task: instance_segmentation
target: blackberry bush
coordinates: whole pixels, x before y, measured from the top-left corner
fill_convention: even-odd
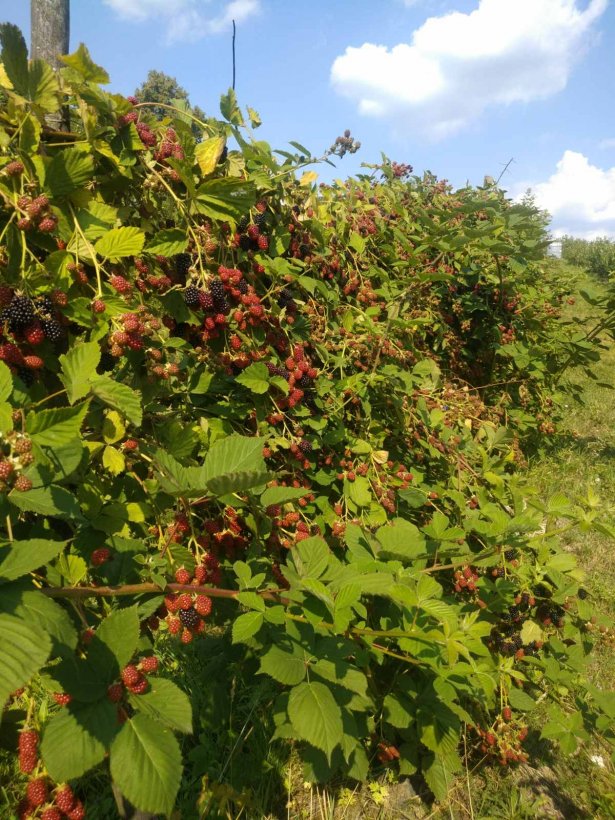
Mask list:
[[[320,186],[304,168],[310,152],[272,154],[266,143],[252,140],[232,91],[221,98],[222,119],[193,124],[203,133],[198,143],[183,117],[154,120],[146,107],[96,86],[107,78],[82,46],[66,59],[60,83],[51,68],[27,61],[24,41],[15,27],[4,25],[0,158],[0,651],[0,705],[21,730],[16,749],[26,795],[29,775],[62,814],[81,818],[86,810],[71,788],[92,769],[111,778],[118,793],[144,812],[171,815],[180,786],[183,750],[191,755],[193,723],[191,700],[171,678],[185,653],[210,651],[202,634],[228,634],[228,664],[269,675],[276,690],[271,706],[276,742],[296,741],[310,782],[341,776],[362,780],[381,765],[422,777],[438,799],[473,753],[507,764],[526,760],[524,713],[543,703],[543,736],[571,752],[594,731],[614,742],[610,696],[584,682],[587,654],[608,625],[594,626],[581,572],[556,538],[562,524],[613,531],[598,499],[537,498],[523,483],[524,459],[557,430],[559,404],[576,389],[567,375],[597,359],[600,333],[612,327],[615,300],[606,301],[598,323],[579,344],[579,328],[558,321],[565,288],[544,275],[544,223],[531,206],[515,204],[493,185],[458,189],[385,158],[355,179]],[[58,143],[44,116],[69,106],[74,138]],[[358,150],[358,143],[346,132],[319,160]],[[160,645],[160,665],[147,660]]]

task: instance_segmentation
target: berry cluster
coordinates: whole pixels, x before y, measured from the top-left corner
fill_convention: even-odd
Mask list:
[[[30,490],[33,482],[22,472],[33,463],[32,446],[32,441],[27,435],[13,431],[6,434],[0,433],[0,493],[7,492],[12,489],[22,492]]]
[[[48,776],[39,775],[30,779],[27,785],[25,797],[20,803],[18,809],[18,818],[39,817],[43,820],[61,820],[64,816],[71,820],[83,820],[85,816],[85,809],[82,802],[76,798],[70,786],[66,785],[58,787],[53,795],[49,793],[51,788]],[[34,730],[24,730],[19,734],[18,743],[18,756],[20,770],[26,774],[33,774],[39,763],[38,747],[39,741],[39,733]]]
[[[505,706],[492,725],[486,729],[479,726],[472,727],[480,739],[479,749],[481,753],[497,761],[503,766],[516,762],[525,762],[529,759],[527,755],[522,749],[522,745],[528,735],[528,726],[514,717],[509,706]]]
[[[42,233],[53,233],[56,229],[58,221],[57,217],[51,209],[49,199],[44,195],[40,195],[34,198],[27,195],[22,195],[17,201],[17,207],[20,213],[25,214],[17,220],[17,227],[24,232],[34,228],[38,229]]]
[[[327,153],[331,155],[335,155],[341,158],[347,153],[354,154],[360,149],[361,143],[352,138],[350,129],[346,129],[343,135],[337,137]]]
[[[166,596],[164,602],[164,612],[168,629],[171,635],[180,635],[182,643],[186,644],[191,642],[196,635],[204,631],[205,627],[205,620],[212,612],[212,599],[206,595],[195,591],[194,593],[184,592],[172,593]],[[177,583],[196,587],[211,583],[212,575],[219,574],[219,564],[214,569],[214,564],[205,562],[196,566],[193,574],[183,566],[177,570],[175,576]]]

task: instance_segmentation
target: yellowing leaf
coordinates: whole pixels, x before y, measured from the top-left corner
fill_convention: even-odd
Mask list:
[[[202,174],[207,175],[213,173],[224,149],[226,141],[225,138],[221,137],[213,137],[205,140],[196,146],[195,151],[195,157],[199,165]]]
[[[125,459],[123,454],[115,448],[108,445],[103,452],[102,463],[105,468],[114,475],[117,475],[121,473],[125,470]]]
[[[300,186],[308,186],[314,183],[318,178],[318,174],[314,171],[306,171],[302,176],[300,182]]]
[[[113,444],[120,440],[125,435],[126,429],[121,416],[116,410],[110,410],[106,415],[103,424],[103,438],[107,444]]]

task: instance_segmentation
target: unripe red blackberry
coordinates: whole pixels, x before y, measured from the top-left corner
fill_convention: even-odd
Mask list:
[[[98,314],[102,313],[106,311],[106,306],[104,302],[100,299],[96,299],[92,301],[91,305],[93,312]]]
[[[142,677],[136,666],[132,665],[128,665],[122,670],[121,675],[122,680],[126,686],[131,686],[137,683]]]
[[[47,800],[48,792],[47,784],[43,778],[37,778],[37,779],[30,781],[27,786],[26,795],[28,801],[32,806],[37,807],[44,804]]]
[[[153,674],[157,672],[159,666],[159,662],[157,657],[153,655],[142,658],[140,664],[142,671],[147,674]]]
[[[509,722],[512,718],[512,712],[510,707],[508,706],[507,706],[503,708],[502,712],[502,716],[504,721]]]
[[[129,452],[134,451],[138,449],[139,445],[138,441],[134,439],[127,439],[122,445],[124,450]]]
[[[72,697],[69,693],[61,692],[53,692],[53,698],[58,705],[63,706],[68,705],[72,701]]]
[[[45,334],[40,323],[37,322],[26,329],[24,335],[28,343],[34,346],[41,344],[45,338]]]
[[[206,617],[210,615],[212,610],[212,600],[208,596],[202,595],[198,595],[195,601],[194,608],[198,615],[202,617]]]
[[[179,596],[177,600],[177,609],[184,611],[189,610],[192,606],[192,596],[188,593],[184,593]]]
[[[85,807],[81,801],[77,800],[74,807],[71,812],[67,813],[68,820],[83,820],[86,816]]]
[[[182,626],[180,620],[177,618],[168,618],[167,620],[168,630],[171,635],[177,635],[181,630]]]
[[[29,491],[32,487],[32,481],[24,475],[19,475],[14,484],[14,489],[20,492],[25,492]]]
[[[110,702],[114,703],[118,703],[123,698],[124,692],[124,687],[122,683],[117,682],[109,686],[107,690],[107,697]]]
[[[100,566],[104,563],[109,560],[111,553],[110,549],[106,547],[102,547],[94,550],[91,556],[91,561],[92,565],[96,567]]]
[[[147,679],[142,675],[140,675],[138,680],[133,684],[128,687],[133,694],[140,695],[146,692],[149,685]]]
[[[192,579],[192,577],[190,573],[185,567],[181,567],[176,571],[175,576],[176,582],[180,584],[189,584]]]
[[[132,288],[131,284],[124,276],[113,274],[109,280],[109,284],[120,294],[125,294],[129,292]]]
[[[56,230],[57,222],[55,218],[51,217],[44,217],[38,224],[38,231],[45,233],[51,233]]]
[[[14,471],[14,467],[11,461],[4,460],[0,462],[0,481],[7,481],[10,477]]]
[[[44,368],[44,361],[41,357],[33,355],[29,355],[23,357],[23,365],[31,370],[38,370]]]
[[[41,820],[62,820],[62,814],[58,808],[54,806],[46,808],[41,815]]]
[[[61,812],[68,815],[75,805],[75,797],[72,788],[68,785],[64,785],[57,790],[54,796],[54,803]]]
[[[183,629],[182,633],[181,634],[181,642],[185,644],[191,643],[193,639],[193,635],[192,632],[188,629]]]
[[[267,236],[260,234],[257,240],[259,250],[267,250],[269,246],[269,241]]]
[[[3,170],[6,175],[13,177],[21,175],[24,171],[24,167],[23,163],[17,160],[15,160],[10,162],[5,166]]]

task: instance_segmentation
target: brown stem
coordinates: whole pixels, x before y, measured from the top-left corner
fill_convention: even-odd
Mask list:
[[[55,598],[109,597],[155,593],[162,595],[168,592],[187,592],[203,594],[210,597],[225,598],[235,598],[241,590],[222,589],[214,587],[207,587],[188,584],[168,583],[164,590],[154,583],[149,583],[132,584],[117,586],[48,587],[39,589],[40,592],[48,597]],[[256,592],[264,599],[278,601],[280,597],[278,590],[265,590]]]

